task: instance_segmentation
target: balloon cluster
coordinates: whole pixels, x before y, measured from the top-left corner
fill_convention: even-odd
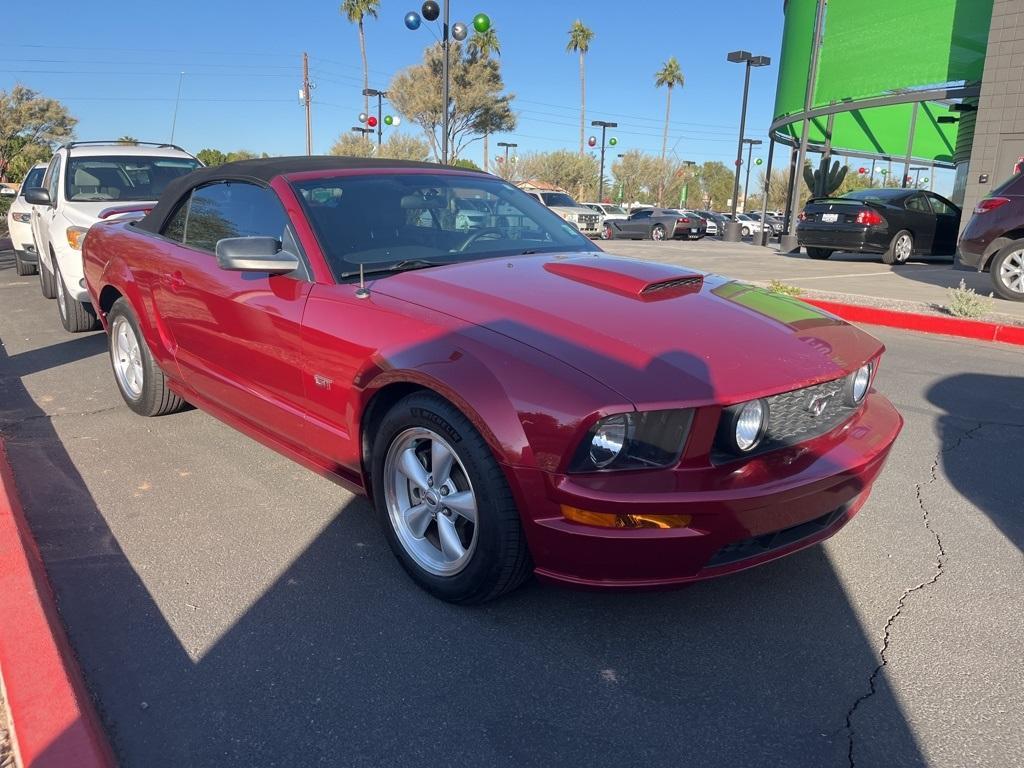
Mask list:
[[[439,18],[441,10],[439,4],[434,0],[427,0],[423,4],[419,13],[412,11],[408,12],[404,18],[405,26],[412,31],[419,28],[423,20],[433,22]],[[479,33],[484,33],[490,28],[491,24],[489,17],[485,14],[477,13],[472,20],[472,27]],[[468,25],[458,20],[451,26],[451,35],[457,41],[464,41],[468,34]]]
[[[595,136],[590,136],[587,142],[589,147],[593,148],[597,145],[598,141]],[[613,147],[618,144],[618,140],[615,136],[608,138],[608,145]]]
[[[360,113],[358,117],[359,122],[367,124],[371,128],[377,127],[378,123],[377,117],[364,113]],[[390,115],[383,116],[383,123],[388,126],[396,126],[400,125],[401,121],[399,117]]]

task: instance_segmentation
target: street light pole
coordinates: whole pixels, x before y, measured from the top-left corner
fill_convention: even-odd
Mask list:
[[[602,131],[601,136],[601,144],[600,165],[599,188],[598,202],[603,202],[604,165],[605,161],[606,139],[606,132],[607,128],[614,128],[618,126],[618,123],[596,120],[590,124],[594,127],[601,127]]]
[[[497,146],[505,148],[505,154],[504,159],[506,167],[508,166],[509,158],[509,152],[510,148],[518,147],[518,143],[498,142]]]
[[[739,135],[735,165],[733,194],[731,210],[733,219],[726,227],[725,240],[736,242],[741,240],[741,227],[739,222],[735,220],[738,202],[740,169],[742,164],[742,152],[745,130],[745,122],[748,100],[750,73],[752,67],[767,66],[770,62],[770,58],[766,56],[754,56],[748,51],[732,51],[726,56],[729,62],[745,64],[745,72]]]
[[[382,105],[383,98],[388,97],[388,92],[371,88],[363,89],[363,96],[376,97],[378,101],[377,128],[376,130],[378,138],[378,148],[382,143],[382,134],[384,122],[383,120]]]
[[[742,139],[742,143],[748,144],[748,155],[744,188],[744,212],[746,212],[746,207],[749,188],[749,182],[751,169],[752,149],[754,145],[759,145],[763,143],[762,140],[752,139]]]
[[[178,84],[174,110],[172,120],[172,125],[170,139],[170,143],[172,143],[173,145],[176,126],[176,120],[179,106],[183,77],[185,72],[181,71],[179,75],[179,80]]]

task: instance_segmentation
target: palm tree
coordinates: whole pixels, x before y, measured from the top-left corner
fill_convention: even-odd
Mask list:
[[[347,18],[350,23],[356,23],[358,27],[364,79],[364,93],[368,88],[368,70],[365,43],[364,20],[366,16],[378,17],[378,8],[380,0],[343,0],[340,10]],[[369,113],[369,97],[364,94],[364,113]]]
[[[584,152],[585,142],[584,138],[585,130],[585,69],[584,56],[589,50],[590,43],[594,35],[593,31],[585,26],[581,20],[576,20],[568,32],[570,39],[565,51],[579,53],[579,61],[581,92],[580,132],[579,149],[581,156]]]
[[[483,59],[488,59],[492,53],[500,56],[500,44],[494,27],[490,26],[485,32],[475,32],[468,42],[467,46],[469,53]],[[489,134],[484,131],[483,140],[483,170],[487,170],[489,166]]]
[[[124,145],[134,145],[138,144],[138,139],[129,135],[124,135],[118,139],[117,143]]]
[[[681,87],[685,85],[685,79],[678,61],[673,55],[656,74],[656,87],[667,86],[666,116],[663,132],[663,142],[661,154],[662,178],[659,184],[658,202],[661,206],[664,189],[664,178],[671,105],[672,89],[677,85]]]

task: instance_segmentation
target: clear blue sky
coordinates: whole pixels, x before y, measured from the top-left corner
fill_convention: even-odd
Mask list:
[[[147,140],[168,140],[179,71],[186,71],[174,141],[194,152],[205,147],[298,155],[304,151],[303,111],[298,105],[302,51],[309,51],[314,90],[313,150],[323,153],[341,132],[349,131],[362,107],[358,32],[338,12],[339,2],[228,2],[184,0],[173,4],[144,2],[88,4],[51,0],[43,14],[19,2],[5,12],[5,45],[0,51],[0,91],[20,83],[65,102],[79,120],[78,139],[113,138],[126,134]],[[596,32],[587,61],[587,122],[602,119],[618,121],[619,150],[660,151],[666,91],[654,87],[654,73],[670,55],[680,59],[687,85],[673,94],[669,144],[681,159],[731,161],[735,157],[743,68],[725,61],[727,51],[742,48],[772,57],[773,66],[753,71],[747,135],[763,139],[771,117],[782,28],[782,0],[722,0],[717,3],[688,4],[675,0],[556,2],[552,0],[452,0],[452,19],[469,22],[479,10],[489,14],[501,40],[503,73],[520,120],[516,133],[492,139],[518,142],[521,151],[573,148],[578,145],[579,87],[577,58],[565,52],[568,27],[578,17]],[[366,21],[371,87],[385,88],[392,74],[417,61],[432,37],[425,27],[410,33],[401,22],[406,11],[420,9],[412,0],[382,0],[379,18]],[[479,163],[482,150],[478,141],[467,155]],[[400,131],[419,132],[415,126],[403,125]]]

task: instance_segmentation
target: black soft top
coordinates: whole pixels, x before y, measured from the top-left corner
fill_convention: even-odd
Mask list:
[[[299,172],[359,169],[429,169],[473,173],[466,170],[433,163],[370,158],[357,158],[330,156],[291,156],[244,160],[198,169],[175,179],[168,184],[154,209],[134,226],[140,229],[155,233],[159,232],[182,198],[193,189],[208,183],[226,180],[247,181],[265,185],[278,176]]]

